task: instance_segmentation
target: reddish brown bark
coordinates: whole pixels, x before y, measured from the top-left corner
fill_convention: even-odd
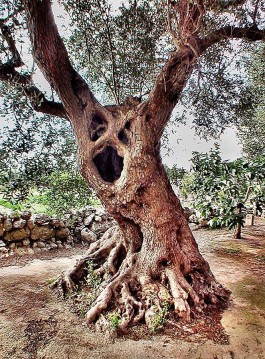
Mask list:
[[[151,312],[150,298],[154,292],[160,292],[159,303],[167,299],[177,315],[189,319],[191,312],[201,311],[206,306],[225,302],[229,293],[217,283],[206,261],[202,258],[184,215],[179,201],[175,195],[168,180],[159,155],[159,145],[153,134],[153,124],[148,119],[145,104],[134,107],[118,107],[111,114],[104,108],[91,117],[91,127],[83,127],[78,136],[80,167],[83,175],[95,190],[109,212],[116,219],[119,229],[112,229],[102,239],[92,245],[84,259],[62,279],[62,284],[65,289],[70,290],[86,276],[86,260],[93,260],[97,272],[103,280],[100,294],[87,313],[88,322],[96,320],[102,312],[114,306],[122,312],[121,330],[141,320]]]

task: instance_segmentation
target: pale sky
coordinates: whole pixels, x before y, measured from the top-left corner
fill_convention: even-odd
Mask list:
[[[168,156],[165,150],[162,149],[162,156],[163,162],[170,167],[174,165],[188,169],[190,168],[190,160],[192,156],[192,151],[204,152],[208,152],[214,145],[214,143],[220,143],[220,149],[223,160],[233,160],[241,156],[241,147],[238,143],[238,141],[235,130],[231,128],[227,128],[224,132],[220,137],[220,140],[213,139],[208,141],[201,139],[195,134],[195,130],[191,127],[191,123],[186,125],[178,125],[176,133],[169,136],[169,147],[171,150]]]

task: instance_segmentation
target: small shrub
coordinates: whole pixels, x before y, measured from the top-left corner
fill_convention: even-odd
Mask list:
[[[156,333],[163,328],[167,320],[169,314],[170,304],[168,299],[166,299],[162,304],[160,308],[157,305],[156,307],[156,311],[152,320],[151,325],[151,331],[152,333]]]
[[[119,326],[121,320],[121,316],[119,312],[112,312],[107,315],[107,319],[113,329],[117,329]]]
[[[88,286],[90,288],[94,290],[98,288],[102,282],[102,280],[100,276],[96,273],[94,269],[94,265],[93,261],[88,260],[86,263],[87,265],[87,269],[86,267],[87,272],[86,283]]]

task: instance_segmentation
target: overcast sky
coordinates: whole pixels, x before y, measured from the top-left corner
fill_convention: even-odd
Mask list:
[[[190,169],[190,160],[192,156],[193,151],[203,152],[207,152],[213,147],[214,143],[219,143],[222,158],[228,160],[233,160],[241,156],[241,147],[238,143],[238,141],[235,130],[231,128],[226,129],[226,131],[221,135],[220,140],[213,139],[208,141],[201,139],[195,134],[195,130],[191,128],[191,123],[186,125],[178,125],[176,133],[169,136],[169,146],[171,150],[169,154],[164,150],[162,150],[162,154],[163,162],[170,167],[177,164],[177,167],[182,167],[186,169]]]

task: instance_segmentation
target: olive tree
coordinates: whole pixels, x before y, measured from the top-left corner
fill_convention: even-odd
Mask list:
[[[264,40],[264,30],[258,26],[263,13],[258,1],[210,1],[198,0],[193,2],[184,0],[163,2],[151,1],[152,8],[160,7],[167,24],[167,33],[173,45],[164,64],[156,67],[158,73],[153,79],[153,87],[146,96],[129,96],[125,99],[118,90],[119,85],[115,84],[115,105],[104,105],[99,102],[88,83],[75,68],[55,23],[50,0],[22,0],[21,4],[26,18],[35,61],[54,91],[58,96],[58,100],[49,99],[33,83],[31,74],[23,72],[23,62],[9,27],[5,25],[6,18],[1,20],[1,27],[6,45],[6,52],[12,55],[0,64],[0,79],[16,86],[30,99],[35,110],[70,121],[78,146],[78,160],[81,173],[116,221],[117,226],[109,229],[102,238],[91,245],[85,256],[74,268],[63,275],[58,283],[66,291],[73,289],[87,274],[87,262],[93,261],[95,270],[102,280],[98,296],[90,306],[86,316],[88,322],[94,322],[104,310],[118,308],[121,314],[120,328],[124,329],[144,319],[150,313],[154,292],[159,305],[168,299],[170,307],[179,317],[189,320],[192,313],[200,312],[206,308],[218,306],[227,300],[229,292],[217,282],[208,265],[201,255],[182,210],[181,204],[172,189],[160,158],[160,141],[164,130],[168,124],[173,110],[180,100],[186,86],[200,60],[213,48],[219,49],[234,39],[253,42]],[[104,2],[106,7],[98,17],[105,19],[107,35],[110,39],[112,33],[109,18],[106,14],[108,4]],[[111,46],[111,70],[122,77],[116,66],[114,42],[108,41]],[[88,39],[98,34],[87,29]],[[129,35],[134,23],[129,22],[126,28]],[[129,2],[128,9],[135,3],[140,5],[146,1]],[[72,1],[67,3],[78,6],[79,2]],[[89,19],[90,9],[84,9]],[[109,46],[104,55],[109,56]],[[134,36],[142,37],[141,31]],[[140,71],[138,82],[142,82]],[[157,25],[154,17],[152,26]],[[102,79],[106,73],[103,67]],[[93,52],[89,55],[93,60]]]

